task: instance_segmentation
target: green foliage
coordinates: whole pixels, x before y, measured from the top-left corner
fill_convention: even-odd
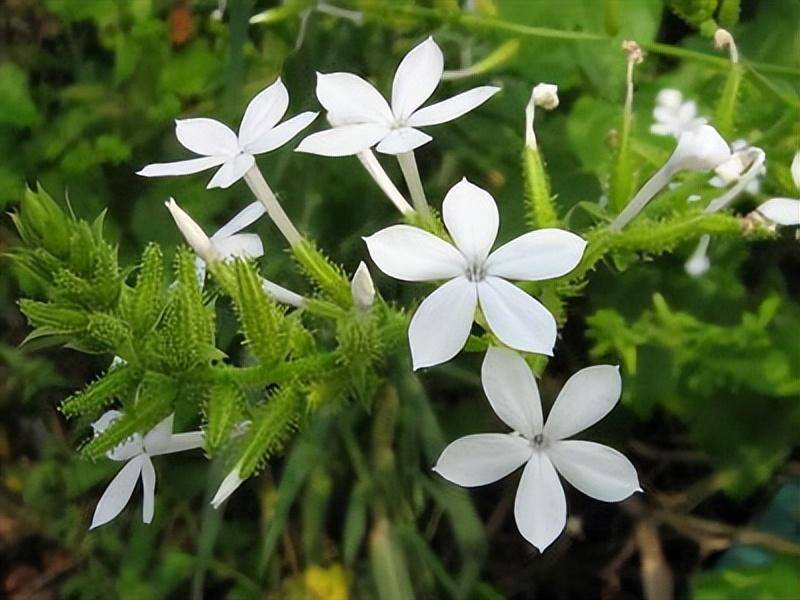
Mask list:
[[[523,151],[523,170],[526,187],[525,191],[526,195],[527,221],[532,228],[543,228],[554,227],[558,225],[558,218],[555,209],[548,179],[541,154],[538,149],[526,147]]]

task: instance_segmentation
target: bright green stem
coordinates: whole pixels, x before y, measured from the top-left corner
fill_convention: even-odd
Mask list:
[[[257,165],[255,163],[245,175],[244,178],[254,195],[264,206],[269,216],[286,239],[289,244],[293,247],[303,242],[303,238],[294,226],[283,209],[274,193],[267,183]]]
[[[527,215],[529,226],[536,228],[554,227],[558,225],[558,219],[550,189],[549,182],[542,157],[538,149],[526,146],[523,151],[523,167],[525,186]]]
[[[739,91],[744,72],[742,67],[739,63],[731,65],[731,69],[728,74],[723,91],[718,104],[715,117],[715,124],[723,137],[730,139],[735,134],[735,124],[734,119]]]
[[[312,279],[322,292],[329,296],[338,306],[349,307],[353,304],[349,281],[341,269],[320,252],[312,242],[304,240],[292,246],[292,252],[296,261],[308,276]]]
[[[426,219],[430,217],[430,210],[418,170],[417,164],[413,150],[405,153],[398,154],[397,158],[410,193],[415,210]]]
[[[633,73],[634,61],[629,60],[627,70],[627,88],[621,128],[609,188],[609,196],[611,207],[616,211],[621,211],[632,194],[634,189],[635,181],[630,138],[633,119]]]

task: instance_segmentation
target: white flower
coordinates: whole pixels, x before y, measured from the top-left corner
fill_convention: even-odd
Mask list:
[[[773,198],[763,203],[755,210],[759,213],[777,225],[790,226],[795,226],[800,225],[800,200],[787,198]],[[796,152],[790,167],[791,176],[796,187],[800,189],[800,152]]]
[[[773,198],[761,204],[757,209],[760,214],[776,224],[786,226],[795,226],[800,225],[800,200],[785,198]]]
[[[176,121],[176,135],[182,146],[203,157],[182,161],[147,165],[137,174],[149,177],[191,174],[222,165],[208,184],[208,188],[227,188],[241,178],[255,163],[254,155],[260,154],[274,150],[286,143],[314,120],[318,112],[304,112],[278,125],[287,110],[289,99],[287,89],[279,79],[255,96],[247,107],[237,134],[224,124],[216,120],[207,118],[194,118]]]
[[[684,101],[680,91],[672,89],[664,89],[659,92],[656,99],[656,105],[653,112],[654,122],[649,131],[658,135],[670,135],[678,138],[686,131],[691,131],[707,123],[707,119],[698,116],[697,104],[693,101]]]
[[[535,281],[558,277],[571,271],[580,261],[586,244],[578,235],[559,229],[544,229],[524,234],[490,253],[498,232],[499,216],[495,201],[489,193],[464,179],[448,191],[443,203],[443,219],[454,245],[421,229],[406,225],[391,226],[365,239],[373,261],[388,276],[407,281],[449,280],[421,302],[411,321],[408,333],[414,369],[439,364],[455,356],[463,347],[469,335],[476,308],[479,304],[490,329],[505,344],[516,349],[551,355],[558,329],[553,316],[543,305],[506,279]]]
[[[138,480],[141,476],[143,492],[143,522],[150,523],[154,514],[155,473],[151,457],[165,454],[169,454],[202,447],[204,442],[203,431],[173,434],[173,415],[170,415],[143,436],[138,433],[106,454],[109,459],[126,463],[107,487],[96,507],[90,528],[93,529],[112,520],[125,508],[131,497]],[[122,415],[119,411],[112,410],[105,413],[93,425],[94,433],[98,435],[107,429],[112,422]]]
[[[205,274],[205,263],[213,261],[238,257],[251,258],[257,258],[263,255],[263,245],[259,237],[255,234],[243,234],[238,232],[256,221],[266,211],[259,202],[251,203],[218,231],[210,238],[204,233],[202,229],[186,212],[181,209],[174,199],[170,198],[166,205],[186,241],[198,256],[197,263],[198,278],[202,281]]]
[[[673,172],[680,170],[713,170],[731,158],[731,149],[716,129],[709,125],[702,125],[698,128],[688,131],[684,131],[680,136],[676,147],[668,162]]]
[[[750,143],[743,139],[737,139],[732,142],[730,146],[732,153],[731,157],[714,169],[716,175],[709,180],[709,184],[715,187],[722,188],[738,180],[747,169],[751,161],[752,155]],[[760,178],[766,174],[766,167],[762,166],[757,173],[747,184],[743,190],[752,195],[757,195],[760,191]]]
[[[621,380],[618,368],[606,365],[590,367],[577,372],[568,380],[556,400],[545,424],[536,382],[524,359],[513,351],[490,348],[483,363],[482,378],[484,390],[497,416],[515,432],[508,434],[481,434],[465,436],[448,445],[439,458],[434,470],[448,480],[464,487],[482,486],[499,480],[525,464],[516,495],[514,511],[518,529],[525,538],[542,552],[558,537],[564,528],[567,514],[565,496],[558,474],[580,491],[598,500],[609,502],[620,501],[641,490],[635,468],[626,457],[614,449],[597,443],[565,439],[593,425],[611,411],[621,395]]]
[[[368,269],[365,263],[361,261],[351,281],[351,292],[354,303],[358,308],[365,311],[370,309],[374,302],[376,293],[374,285]]]
[[[433,138],[416,128],[448,122],[476,108],[497,92],[499,88],[491,86],[477,87],[446,100],[420,109],[421,105],[431,96],[441,80],[443,71],[443,55],[437,44],[430,37],[406,54],[397,69],[392,87],[391,106],[369,82],[353,74],[343,73],[317,74],[317,97],[328,113],[333,128],[307,136],[297,147],[297,151],[329,156],[344,156],[356,154],[377,144],[377,150],[391,155],[408,152],[428,142]]]

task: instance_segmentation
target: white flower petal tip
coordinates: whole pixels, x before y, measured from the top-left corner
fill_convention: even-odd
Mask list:
[[[240,466],[237,465],[224,479],[221,483],[211,503],[214,509],[218,509],[225,500],[239,488],[244,481],[240,476]]]
[[[375,287],[368,269],[365,263],[361,261],[351,281],[351,294],[355,306],[361,310],[366,311],[370,309],[374,303],[376,294]]]
[[[791,176],[794,183],[797,188],[800,188],[800,151],[795,153],[792,161],[790,169]]]
[[[729,146],[716,129],[709,125],[703,125],[694,130],[686,131],[681,134],[676,148],[669,160],[670,165],[676,170],[712,170],[731,158],[731,151]]]
[[[773,198],[763,203],[756,209],[761,215],[777,225],[786,226],[796,226],[800,225],[800,200],[785,198]]]
[[[546,110],[552,110],[558,107],[559,103],[558,90],[558,85],[547,83],[540,83],[533,87],[531,98],[535,105]]]

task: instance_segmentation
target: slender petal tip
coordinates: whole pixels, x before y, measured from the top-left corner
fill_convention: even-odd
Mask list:
[[[240,476],[240,471],[241,465],[237,465],[225,478],[220,485],[211,503],[214,509],[218,509],[223,502],[245,481]]]

